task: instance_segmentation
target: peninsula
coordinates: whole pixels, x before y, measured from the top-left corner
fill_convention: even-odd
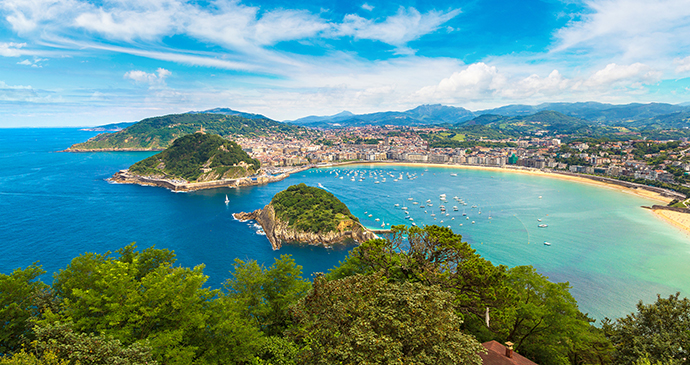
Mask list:
[[[251,213],[234,213],[233,217],[239,220],[255,220],[263,229],[274,250],[280,249],[284,243],[302,243],[327,246],[350,241],[362,242],[376,238],[375,234],[362,226],[357,218],[351,214],[347,206],[332,194],[324,190],[301,183],[276,194],[268,205]]]
[[[159,151],[171,146],[174,140],[183,136],[192,134],[200,130],[225,137],[246,138],[264,137],[270,135],[280,135],[293,136],[302,132],[306,128],[281,123],[265,118],[251,119],[240,116],[233,115],[205,113],[184,113],[148,118],[133,124],[115,133],[102,133],[82,143],[78,143],[68,148],[65,152],[112,151]]]
[[[278,177],[260,175],[260,162],[250,157],[239,145],[234,142],[226,140],[219,136],[201,133],[196,133],[179,138],[173,142],[172,146],[157,154],[136,163],[127,170],[122,170],[109,179],[114,182],[159,186],[164,187],[177,191],[184,191],[210,188],[214,187],[248,185]]]

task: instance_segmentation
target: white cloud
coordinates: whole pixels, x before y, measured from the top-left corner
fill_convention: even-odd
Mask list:
[[[371,19],[366,19],[355,14],[349,14],[345,16],[342,24],[338,25],[335,35],[342,36],[351,36],[357,39],[377,40],[391,45],[402,46],[409,42],[417,39],[438,29],[439,26],[460,14],[460,8],[446,12],[432,11],[422,14],[414,8],[408,8],[400,7],[396,14],[388,17],[383,22],[377,22]]]
[[[602,87],[607,88],[619,84],[630,85],[640,83],[651,83],[657,81],[660,76],[659,72],[655,71],[648,66],[640,63],[636,63],[629,65],[618,65],[612,62],[604,68],[596,72],[588,79],[583,84],[584,86],[597,88]]]
[[[20,65],[30,66],[34,68],[40,68],[42,67],[41,63],[47,61],[47,59],[37,58],[36,56],[33,61],[26,59],[16,63]]]
[[[685,72],[690,71],[690,56],[689,56],[682,59],[678,59],[674,60],[674,63],[678,65],[677,66],[675,70],[676,73],[681,73]]]
[[[589,11],[581,16],[581,20],[573,22],[556,33],[558,41],[553,51],[578,50],[595,51],[599,54],[617,54],[626,62],[657,58],[673,52],[687,53],[690,49],[690,3],[686,0],[586,0],[585,5]]]
[[[365,3],[361,5],[361,8],[367,11],[372,11],[374,8],[375,7],[367,3]]]
[[[151,89],[162,88],[166,86],[165,79],[172,74],[170,71],[162,68],[158,68],[155,73],[148,73],[144,71],[139,70],[135,70],[129,71],[124,74],[124,78],[133,80],[137,83],[141,83],[148,84]]]
[[[4,0],[0,2],[0,9],[4,9],[7,14],[5,19],[15,31],[21,34],[31,32],[48,22],[53,21],[62,22],[84,7],[84,3],[82,3],[77,0]]]
[[[468,66],[463,70],[458,72],[454,72],[451,76],[440,81],[439,85],[424,87],[416,93],[421,97],[428,100],[438,99],[438,100],[461,99],[480,99],[491,95],[499,91],[505,84],[507,80],[505,76],[499,73],[496,67],[480,62]]]
[[[16,43],[10,42],[8,43],[0,43],[0,56],[9,57],[17,57],[26,54],[20,49],[26,46],[26,43]]]

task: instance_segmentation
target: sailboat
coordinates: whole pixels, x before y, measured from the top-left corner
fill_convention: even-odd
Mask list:
[[[228,196],[226,194],[225,199],[225,204],[228,204],[229,202]]]

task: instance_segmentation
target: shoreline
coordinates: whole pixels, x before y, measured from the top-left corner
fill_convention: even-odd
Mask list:
[[[285,171],[277,175],[268,175],[250,176],[241,178],[233,179],[216,180],[201,182],[189,182],[149,177],[132,174],[127,169],[118,171],[109,178],[105,180],[112,183],[125,184],[132,184],[136,185],[162,187],[174,192],[187,192],[201,190],[220,188],[236,188],[248,186],[264,185],[273,182],[281,181],[288,177],[292,174],[304,171],[312,167],[305,168],[297,168],[293,170]]]
[[[392,165],[414,167],[436,167],[452,169],[467,169],[514,173],[519,173],[528,175],[552,178],[597,186],[656,201],[666,205],[671,202],[674,198],[662,195],[659,191],[663,191],[666,195],[676,195],[680,198],[682,194],[664,189],[607,178],[595,176],[550,171],[528,168],[511,168],[488,166],[439,164],[399,162],[393,162],[383,161],[379,162],[366,161],[362,162],[349,162],[331,166],[355,165],[353,164],[366,165],[373,165],[380,164],[389,166]],[[690,237],[690,211],[686,212],[676,210],[662,209],[666,207],[648,208],[652,215],[661,220],[685,233]]]
[[[607,188],[668,204],[675,198],[663,195],[656,190],[664,191],[666,195],[677,195],[679,199],[683,195],[669,190],[638,184],[630,183],[609,178],[594,176],[543,170],[530,168],[512,168],[493,166],[465,165],[438,164],[426,163],[393,162],[385,161],[378,162],[372,161],[363,161],[361,162],[351,162],[315,167],[331,167],[358,164],[359,165],[392,165],[412,167],[435,167],[453,169],[460,169],[481,170],[499,172],[518,173],[535,176],[547,177],[578,182]]]
[[[239,179],[220,180],[197,183],[181,183],[170,180],[143,177],[129,174],[127,170],[121,170],[106,181],[115,183],[134,184],[145,186],[156,186],[166,188],[174,192],[185,192],[225,187],[230,188],[261,185],[281,181],[293,174],[316,168],[328,168],[352,165],[374,165],[441,168],[452,169],[482,170],[487,171],[524,174],[534,176],[552,178],[597,186],[655,201],[666,205],[675,199],[685,199],[682,194],[665,189],[622,181],[598,176],[577,174],[573,173],[520,167],[510,167],[422,163],[416,163],[393,161],[349,161],[345,162],[319,165],[299,166],[292,170],[285,171],[276,176],[266,175],[258,177],[247,177]],[[676,211],[672,212],[664,209],[649,209],[654,216],[660,219],[690,235],[690,212],[685,213]]]

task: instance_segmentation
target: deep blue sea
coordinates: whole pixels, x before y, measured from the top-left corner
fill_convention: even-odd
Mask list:
[[[153,154],[143,152],[57,153],[98,133],[69,129],[0,129],[0,272],[5,273],[38,261],[48,273],[42,279],[50,283],[52,273],[66,266],[72,258],[83,253],[113,251],[134,241],[141,248],[153,246],[175,250],[180,266],[204,265],[210,287],[219,287],[228,276],[235,258],[269,264],[282,254],[290,254],[303,269],[307,278],[314,272],[326,272],[344,258],[351,247],[321,248],[310,246],[287,246],[276,252],[253,223],[234,220],[231,213],[258,209],[267,204],[275,193],[300,182],[325,188],[344,201],[366,226],[378,227],[382,224],[411,224],[401,207],[405,206],[416,224],[449,225],[482,255],[496,264],[515,265],[532,265],[555,281],[569,281],[574,295],[583,311],[598,319],[620,316],[633,311],[638,300],[653,301],[658,293],[665,296],[680,290],[685,297],[690,293],[690,241],[689,236],[639,207],[652,204],[650,200],[602,187],[549,178],[500,171],[372,165],[359,165],[306,171],[274,184],[236,189],[218,189],[187,193],[174,193],[161,188],[114,184],[105,181],[111,174]],[[438,210],[440,194],[447,194],[447,216]],[[456,196],[468,203],[465,207],[452,199]],[[224,204],[226,193],[231,202]]]

